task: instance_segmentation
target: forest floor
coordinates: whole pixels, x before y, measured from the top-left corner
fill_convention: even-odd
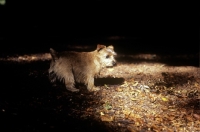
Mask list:
[[[66,90],[63,84],[50,84],[48,77],[48,70],[51,58],[49,53],[42,53],[44,54],[18,55],[0,58],[0,72],[2,77],[1,81],[0,96],[0,109],[2,130],[20,132],[37,132],[47,130],[54,131],[83,131],[94,132],[98,131],[121,132],[142,132],[147,131],[154,132],[195,131],[200,131],[200,69],[198,65],[199,61],[199,54],[166,55],[146,54],[125,55],[119,54],[116,58],[118,63],[115,67],[102,70],[99,78],[95,79],[95,85],[102,90],[95,92],[88,92],[84,85],[76,86],[82,90],[78,93],[72,93]]]

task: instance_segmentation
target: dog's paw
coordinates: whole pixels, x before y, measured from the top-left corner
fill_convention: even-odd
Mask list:
[[[97,87],[94,87],[90,90],[93,91],[99,91],[101,89]]]

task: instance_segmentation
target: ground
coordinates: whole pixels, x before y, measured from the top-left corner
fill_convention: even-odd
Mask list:
[[[0,71],[2,78],[0,93],[0,109],[2,130],[9,131],[23,132],[32,131],[36,132],[43,131],[85,131],[94,132],[98,131],[121,132],[140,132],[149,131],[153,132],[162,131],[172,132],[177,131],[200,131],[200,69],[198,66],[198,54],[178,54],[174,55],[144,54],[119,54],[116,58],[118,62],[116,67],[105,69],[101,72],[99,77],[95,79],[95,85],[102,90],[95,92],[88,92],[83,85],[76,86],[82,90],[78,93],[72,93],[66,90],[62,83],[50,84],[48,77],[48,70],[51,58],[49,53],[36,54],[17,55],[0,58]]]

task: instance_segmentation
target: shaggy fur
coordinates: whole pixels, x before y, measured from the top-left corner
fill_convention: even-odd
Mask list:
[[[114,48],[113,46],[109,46],[107,47],[103,45],[98,44],[96,50],[91,52],[73,52],[73,51],[57,53],[54,49],[50,49],[50,53],[52,57],[52,58],[49,71],[50,78],[52,82],[56,81],[57,79],[61,81],[64,81],[66,88],[70,91],[74,92],[78,92],[80,90],[75,88],[75,82],[85,84],[87,87],[88,91],[93,91],[100,90],[94,86],[94,77],[98,74],[99,74],[101,69],[114,66],[116,63],[114,56],[117,54],[114,52]]]

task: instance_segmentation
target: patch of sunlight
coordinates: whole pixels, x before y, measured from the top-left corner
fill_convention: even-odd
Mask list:
[[[0,61],[8,61],[23,62],[21,61],[25,62],[40,61],[46,61],[51,59],[51,55],[48,53],[39,53],[41,54],[36,54],[24,55],[10,56],[4,58],[0,58]]]

